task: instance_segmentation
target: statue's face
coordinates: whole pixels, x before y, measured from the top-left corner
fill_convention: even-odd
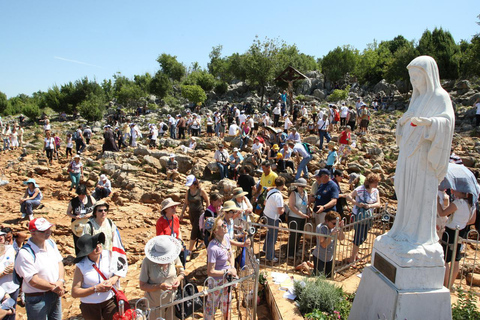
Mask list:
[[[425,75],[419,68],[413,67],[411,68],[409,68],[408,72],[409,70],[410,81],[413,87],[418,88],[423,88],[427,86]]]

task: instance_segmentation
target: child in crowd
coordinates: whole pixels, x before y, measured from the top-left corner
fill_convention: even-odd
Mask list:
[[[337,148],[333,142],[329,142],[328,145],[329,154],[328,154],[327,158],[326,167],[324,167],[330,171],[330,175],[333,176],[333,172],[337,163],[338,156],[337,152]]]
[[[65,157],[69,159],[71,159],[73,155],[72,153],[73,143],[72,134],[70,133],[68,133],[66,139],[66,153]],[[70,158],[69,158],[69,154],[70,154]]]
[[[58,160],[59,158],[59,152],[61,144],[61,140],[62,141],[58,134],[55,132],[54,134],[53,132],[55,143],[56,148],[55,151],[55,159]]]

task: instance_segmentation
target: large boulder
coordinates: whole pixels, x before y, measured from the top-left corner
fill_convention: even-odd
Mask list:
[[[178,163],[178,172],[185,174],[189,172],[192,168],[194,164],[194,163],[193,159],[189,156],[187,155],[177,154],[175,159]],[[159,158],[160,162],[162,168],[166,168],[167,161],[169,160],[169,155],[164,155]]]
[[[315,89],[313,92],[313,96],[321,100],[324,100],[326,96],[326,94],[324,90],[319,89]]]
[[[159,160],[153,156],[147,155],[142,159],[149,165],[157,169],[161,169],[162,167],[162,166]]]

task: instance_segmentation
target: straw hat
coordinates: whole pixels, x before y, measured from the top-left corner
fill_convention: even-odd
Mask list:
[[[239,209],[234,202],[230,200],[225,202],[223,207],[222,210],[223,212],[234,211],[238,211]]]
[[[181,205],[179,204],[181,203],[173,201],[171,198],[166,198],[166,199],[162,201],[161,206],[161,211],[163,211],[170,207],[177,205]]]
[[[238,187],[233,189],[233,198],[235,199],[239,197],[244,196],[248,194],[248,192],[244,192],[242,188],[243,187]]]
[[[76,237],[80,237],[82,236],[84,232],[84,228],[86,224],[87,224],[89,219],[87,218],[80,218],[82,219],[77,219],[72,222],[71,225],[71,229],[74,235],[78,236]]]
[[[173,262],[179,255],[182,249],[181,242],[177,239],[173,237],[166,235],[161,235],[153,238],[148,241],[145,247],[145,254],[148,259],[153,262],[159,264],[168,264]]]

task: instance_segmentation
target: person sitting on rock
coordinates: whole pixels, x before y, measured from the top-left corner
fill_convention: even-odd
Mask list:
[[[229,158],[229,169],[232,175],[233,180],[237,181],[238,174],[238,170],[243,160],[243,157],[238,148],[234,148],[232,153]]]
[[[28,185],[24,195],[20,200],[21,209],[20,210],[22,214],[22,220],[28,215],[29,221],[33,220],[33,209],[40,207],[43,196],[39,188],[39,186],[34,179],[30,179],[22,184]]]
[[[111,194],[111,190],[112,186],[110,181],[105,174],[101,174],[93,195],[97,201],[107,197]]]
[[[170,157],[166,164],[166,172],[167,180],[169,180],[173,182],[177,177],[178,175],[178,163],[175,159],[176,155],[172,153],[171,155],[170,153]]]
[[[281,156],[278,160],[278,162],[277,166],[278,172],[285,172],[286,168],[289,167],[293,170],[292,171],[293,173],[295,169],[294,167],[294,163],[292,160],[292,150],[287,143],[286,143],[280,151]],[[277,156],[278,157],[278,153]]]
[[[260,142],[260,138],[257,136],[256,138],[255,136],[254,142],[252,146],[252,159],[255,166],[259,166],[257,165],[262,162],[262,156],[264,145]]]
[[[301,143],[301,137],[299,133],[297,132],[296,128],[292,128],[290,132],[287,137],[287,140],[291,140],[295,142],[296,143]]]

